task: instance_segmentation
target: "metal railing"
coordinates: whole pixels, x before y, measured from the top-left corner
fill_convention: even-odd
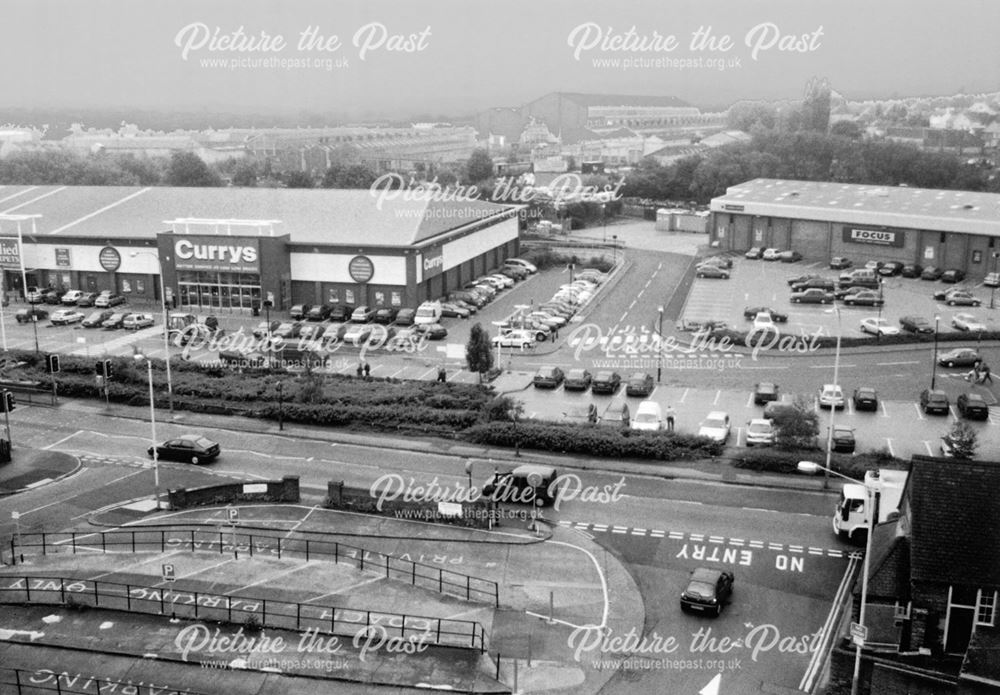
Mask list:
[[[112,693],[129,693],[160,692],[172,695],[206,695],[201,691],[186,690],[165,685],[151,685],[147,686],[143,683],[135,683],[127,679],[112,680],[79,673],[72,673],[50,669],[36,669],[8,668],[0,668],[0,693],[16,693],[16,695],[38,695],[42,693],[58,693],[62,695],[108,695]]]
[[[308,603],[301,603],[243,595],[238,597],[206,592],[178,590],[147,585],[62,577],[5,575],[0,590],[0,604],[45,604],[83,606],[145,614],[169,615],[173,618],[222,622],[298,631],[315,630],[334,635],[393,637],[418,641],[430,645],[487,651],[484,627],[477,622]]]
[[[15,565],[20,554],[34,549],[42,554],[97,552],[101,553],[151,551],[162,552],[187,549],[195,551],[257,555],[270,557],[297,556],[305,559],[326,558],[338,563],[349,563],[361,570],[378,571],[387,578],[446,594],[499,607],[499,587],[498,582],[334,541],[308,537],[305,532],[281,532],[280,536],[267,529],[248,528],[219,530],[215,529],[135,529],[104,532],[23,533],[11,539],[11,551]]]

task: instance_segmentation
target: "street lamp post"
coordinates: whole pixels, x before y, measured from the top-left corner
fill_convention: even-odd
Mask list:
[[[832,455],[832,450],[834,419],[836,408],[836,404],[831,402],[826,451],[826,465],[824,469],[824,476],[823,489],[827,489],[829,484],[829,477]],[[838,329],[835,352],[834,373],[833,385],[839,387],[839,367],[842,332],[841,314],[839,306],[835,306],[831,311],[835,312],[837,317]]]
[[[998,258],[1000,258],[1000,252],[993,252],[992,257],[994,262],[993,265],[993,270],[994,276],[997,272],[997,268]],[[990,309],[994,309],[994,304],[996,285],[995,280],[991,287]]]
[[[159,279],[165,355],[164,359],[166,367],[168,402],[170,413],[173,414],[174,410],[169,344],[169,334],[168,315],[163,274],[163,266],[158,254],[150,251],[132,251],[131,256],[135,257],[139,255],[149,255],[156,259],[159,271],[158,275]]]
[[[31,317],[33,328],[34,334],[35,352],[37,356],[40,352],[39,347],[37,328],[38,315],[35,313],[36,309],[33,304],[30,310],[32,312]]]
[[[606,218],[605,211],[606,207],[603,202],[600,206],[601,211],[603,234],[603,242],[605,245],[607,240],[606,227]]]
[[[615,234],[612,235],[613,243],[613,266],[617,264],[617,240],[618,236]]]
[[[935,320],[934,341],[933,348],[932,371],[931,390],[935,390],[938,345],[939,315],[935,315]]]
[[[662,331],[662,327],[664,308],[661,304],[658,308],[657,341],[657,384],[661,383],[662,373],[662,354],[663,350]]]
[[[154,390],[153,383],[152,363],[147,357],[138,353],[135,357],[136,362],[145,361],[147,368],[149,395],[150,412],[151,434],[151,443],[154,466],[154,502],[159,511],[160,489],[158,465],[159,461],[156,430]]]
[[[883,278],[879,277],[878,280],[879,284],[878,311],[876,329],[876,342],[879,343],[881,334],[881,318],[883,303]]]

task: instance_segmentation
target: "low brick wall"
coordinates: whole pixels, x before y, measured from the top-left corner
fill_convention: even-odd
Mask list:
[[[328,508],[389,517],[410,521],[424,521],[436,523],[443,523],[476,528],[489,528],[497,523],[497,506],[488,499],[481,498],[474,501],[461,503],[461,514],[454,515],[442,513],[437,503],[405,501],[401,499],[385,500],[381,505],[381,510],[377,506],[378,500],[372,496],[369,488],[357,488],[346,485],[341,481],[329,481],[328,492],[324,505]]]
[[[186,489],[169,489],[169,501],[171,509],[181,509],[199,506],[227,504],[237,502],[300,502],[299,476],[285,476],[279,481],[263,481],[251,483],[233,483]]]

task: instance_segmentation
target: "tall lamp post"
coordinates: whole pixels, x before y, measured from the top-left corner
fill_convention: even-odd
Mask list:
[[[158,254],[150,251],[134,251],[130,254],[133,258],[142,255],[148,255],[153,257],[157,262],[159,273],[159,279],[163,328],[163,333],[167,382],[168,402],[170,413],[173,414],[174,410],[169,344],[169,335],[168,316],[164,283],[162,262]]]
[[[998,258],[1000,258],[1000,252],[992,252],[993,264],[993,271],[994,277],[997,272],[997,268]],[[997,284],[994,278],[994,281],[991,286],[991,290],[990,309],[993,309],[994,307],[995,292]]]
[[[615,234],[612,235],[613,243],[613,266],[617,265],[617,240],[618,236]]]
[[[824,468],[824,476],[823,489],[827,489],[829,485],[829,477],[832,454],[832,450],[834,419],[836,408],[836,404],[831,404],[826,449],[826,465]],[[842,332],[841,314],[839,306],[827,311],[836,313],[838,328],[835,352],[834,372],[833,385],[839,387],[839,367]]]
[[[144,355],[140,354],[136,354],[134,358],[138,364],[145,360],[147,368],[150,410],[151,436],[151,443],[154,466],[154,502],[158,511],[160,507],[160,489],[158,465],[159,460],[157,444],[154,391],[153,383],[152,362]]]
[[[661,304],[657,309],[658,313],[657,334],[657,384],[661,383],[662,373],[662,354],[663,350],[662,331],[662,327],[664,308]]]
[[[34,334],[35,352],[37,356],[40,352],[39,345],[37,327],[38,316],[36,312],[36,306],[32,305],[30,310],[31,312],[31,319],[33,327]]]
[[[603,202],[600,206],[601,211],[603,234],[603,242],[605,245],[607,240],[606,227],[606,218],[605,214],[606,206]]]
[[[869,481],[866,476],[865,487],[867,496],[866,500],[868,523],[866,546],[864,557],[861,598],[859,614],[859,625],[863,628],[865,624],[866,604],[872,547],[872,539],[880,501],[881,485],[880,481]],[[852,695],[857,695],[859,691],[860,667],[864,639],[855,637],[856,652],[851,691]],[[801,461],[797,467],[800,472],[809,473],[815,473],[818,468],[824,468],[826,475],[832,474],[857,484],[857,481],[849,477],[810,461]]]
[[[935,318],[934,342],[933,347],[932,370],[931,390],[935,390],[936,378],[936,373],[938,346],[939,315],[935,315],[934,320]]]

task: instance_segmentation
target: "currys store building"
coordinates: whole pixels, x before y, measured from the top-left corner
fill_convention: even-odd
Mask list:
[[[423,301],[437,298],[494,268],[519,251],[518,207],[479,201],[448,201],[416,196],[381,198],[369,190],[0,186],[0,261],[6,291],[34,285],[88,291],[110,290],[134,299],[158,300],[162,293],[170,306],[201,310],[250,312],[269,300],[277,311],[298,303],[414,307]]]

